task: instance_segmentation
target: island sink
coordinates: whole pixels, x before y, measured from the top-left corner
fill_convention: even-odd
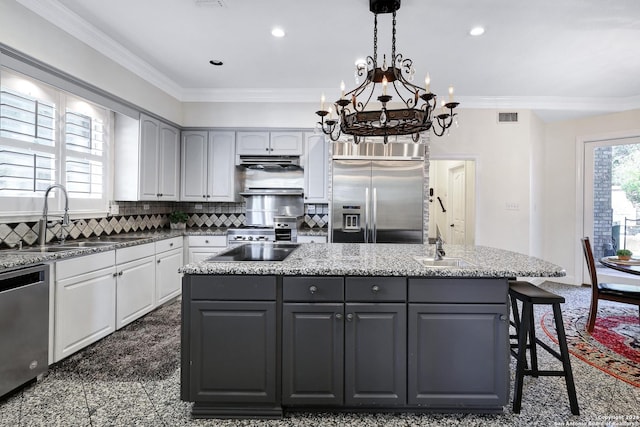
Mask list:
[[[459,267],[461,268],[466,267],[472,267],[476,265],[461,258],[445,257],[441,259],[436,259],[432,257],[414,257],[415,260],[423,266],[428,267],[445,267],[449,268],[454,267],[454,268]]]

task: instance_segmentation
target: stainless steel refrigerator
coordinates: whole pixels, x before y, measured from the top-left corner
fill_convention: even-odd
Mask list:
[[[333,187],[331,233],[333,242],[376,243],[423,243],[423,161],[411,160],[333,160]]]

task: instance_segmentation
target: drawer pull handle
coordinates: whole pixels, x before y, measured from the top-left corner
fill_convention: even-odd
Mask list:
[[[349,313],[346,317],[347,321],[352,321],[353,319],[353,314]]]
[[[157,261],[157,264],[160,264],[161,262],[161,261],[159,258]]]
[[[342,318],[342,314],[340,313],[338,313],[335,315],[336,319],[341,320]]]
[[[318,290],[316,286],[314,285],[313,285],[309,287],[309,290],[311,294],[315,294],[317,291]]]
[[[380,289],[378,285],[373,285],[371,289],[373,293],[375,293],[379,292]]]
[[[170,243],[170,245],[168,246],[173,247],[174,243]]]

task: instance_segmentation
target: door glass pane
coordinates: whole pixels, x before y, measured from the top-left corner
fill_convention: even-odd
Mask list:
[[[593,205],[593,251],[596,259],[605,256],[614,255],[616,250],[622,248],[630,249],[636,256],[640,255],[640,167],[640,143],[607,145],[594,148]]]

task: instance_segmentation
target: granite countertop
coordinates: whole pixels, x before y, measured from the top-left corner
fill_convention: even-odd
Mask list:
[[[72,244],[79,242],[110,242],[110,244],[102,246],[78,247],[69,247],[68,250],[52,252],[29,252],[28,250],[35,250],[38,246],[26,247],[27,250],[10,249],[0,251],[0,271],[24,267],[51,261],[55,261],[65,259],[127,247],[149,243],[174,237],[180,237],[186,234],[184,230],[175,230],[163,229],[161,230],[146,232],[124,233],[109,236],[109,235],[84,239],[69,240],[65,243]],[[49,244],[48,247],[55,247],[57,244]]]
[[[447,258],[461,258],[472,265],[461,267],[424,267],[413,257],[429,257],[433,252],[433,245],[409,244],[348,244],[336,243],[316,244],[302,244],[282,262],[223,262],[205,261],[186,265],[179,270],[186,274],[196,274],[323,275],[386,276],[484,277],[561,277],[566,275],[563,268],[540,259],[522,254],[504,250],[480,246],[472,247],[446,245]]]

